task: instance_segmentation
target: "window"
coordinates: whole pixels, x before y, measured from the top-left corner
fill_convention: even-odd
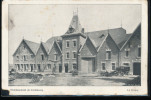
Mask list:
[[[77,67],[77,65],[75,64],[73,64],[73,69],[76,69]]]
[[[112,70],[115,70],[115,63],[112,63]]]
[[[73,44],[73,46],[76,47],[76,41],[74,39]]]
[[[69,41],[66,41],[66,47],[69,47]]]
[[[76,58],[76,52],[73,52],[73,58]]]
[[[126,57],[130,56],[129,55],[129,51],[127,49],[126,51]]]
[[[34,55],[31,55],[31,58],[34,58]]]
[[[57,54],[54,54],[54,60],[57,60]]]
[[[24,61],[26,61],[27,60],[25,54],[23,57]]]
[[[102,70],[106,70],[105,63],[102,63]]]
[[[66,58],[69,58],[69,52],[66,53]]]
[[[23,46],[24,51],[25,50],[25,46]]]
[[[17,57],[17,60],[19,60],[19,56],[15,56]]]
[[[111,59],[111,51],[106,51],[106,59],[109,60]]]
[[[138,47],[138,57],[141,57],[141,47]]]
[[[51,64],[48,64],[48,69],[51,69]]]
[[[41,59],[44,60],[44,55],[41,55]]]
[[[74,28],[70,27],[69,30],[70,33],[73,33],[74,32]]]
[[[128,48],[132,47],[131,46],[130,42],[129,44],[128,42]]]

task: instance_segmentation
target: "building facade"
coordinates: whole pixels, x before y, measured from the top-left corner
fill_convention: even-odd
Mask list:
[[[140,36],[141,38],[141,33],[140,28],[141,30],[141,25],[139,25],[133,33],[129,34],[126,33],[126,30],[121,27],[119,28],[105,30],[90,32],[85,32],[81,25],[77,14],[75,15],[74,15],[67,31],[64,35],[60,36],[53,37],[49,39],[45,42],[41,42],[40,44],[36,43],[23,39],[13,55],[14,62],[14,66],[15,66],[18,72],[37,72],[60,73],[69,73],[75,69],[77,69],[79,73],[91,74],[96,73],[99,71],[109,71],[107,72],[115,71],[117,67],[120,67],[129,69],[130,74],[136,75],[140,75],[140,69],[141,69],[140,65],[141,59],[140,61],[141,55],[141,41]]]

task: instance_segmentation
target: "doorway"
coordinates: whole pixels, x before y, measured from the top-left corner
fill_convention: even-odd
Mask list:
[[[141,63],[140,62],[137,62],[133,63],[133,75],[141,75]]]
[[[33,70],[33,64],[31,64],[31,73]]]
[[[68,73],[68,64],[65,64],[65,73]]]
[[[63,72],[62,71],[62,66],[63,65],[59,64],[59,73]]]
[[[40,66],[40,64],[38,64],[38,71],[40,72],[41,71]]]

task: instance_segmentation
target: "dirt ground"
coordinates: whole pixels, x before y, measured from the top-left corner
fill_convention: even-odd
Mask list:
[[[32,79],[16,79],[13,81],[9,81],[9,85],[12,86],[123,86],[127,84],[125,83],[134,79],[134,77],[128,77],[130,78],[124,77],[77,77],[79,76],[74,77],[70,76],[71,77],[46,77],[48,76],[44,77],[38,82],[35,82],[31,83]]]

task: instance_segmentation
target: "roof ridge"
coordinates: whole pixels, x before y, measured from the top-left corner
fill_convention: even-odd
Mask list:
[[[39,44],[39,43],[28,40],[24,39],[24,41],[31,42],[32,43]]]
[[[118,28],[106,29],[96,31],[84,32],[86,33],[97,32],[110,30],[118,29],[122,29],[126,30],[124,28],[120,27]]]

